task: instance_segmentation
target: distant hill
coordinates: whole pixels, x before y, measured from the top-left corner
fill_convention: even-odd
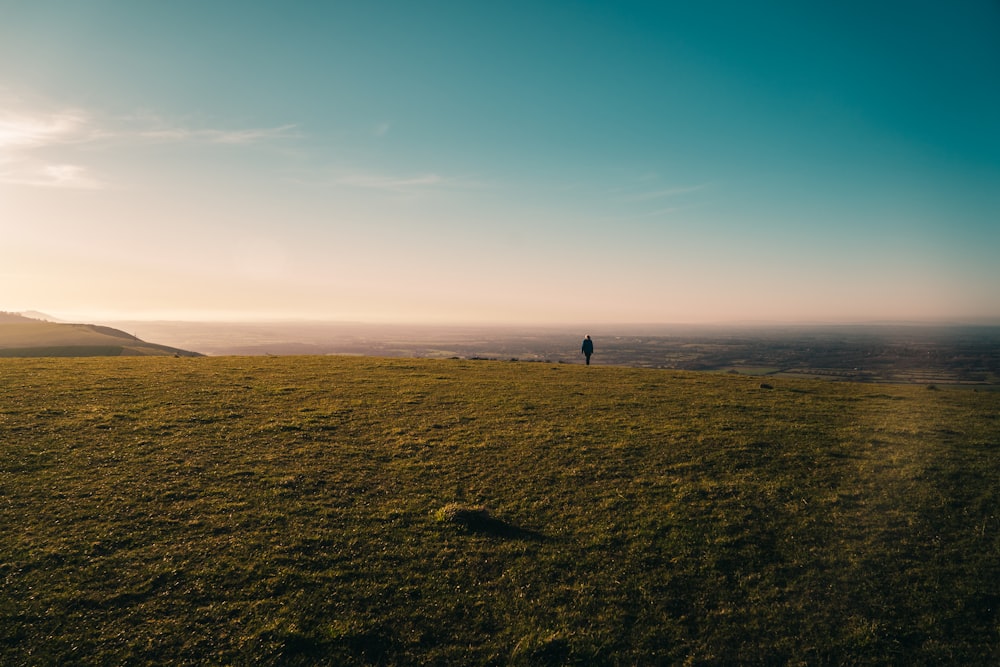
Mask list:
[[[13,313],[0,311],[0,323],[16,322],[21,323],[34,321],[33,320],[18,313]]]
[[[31,318],[20,314],[0,312],[0,357],[77,357],[100,356],[202,356],[198,353],[148,342],[125,332],[110,327],[87,324],[55,323]]]
[[[19,314],[25,317],[43,321],[64,323],[65,321],[50,315],[37,311],[21,311]]]

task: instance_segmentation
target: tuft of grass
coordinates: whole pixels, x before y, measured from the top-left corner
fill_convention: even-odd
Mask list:
[[[480,505],[474,506],[469,506],[456,503],[449,503],[437,511],[435,515],[439,521],[444,521],[454,523],[465,526],[473,526],[482,524],[494,520],[490,514],[488,509]]]
[[[772,390],[760,391],[760,377],[534,363],[334,357],[3,359],[0,363],[0,659],[2,664],[672,664],[995,664],[1000,643],[1000,393],[768,378]]]

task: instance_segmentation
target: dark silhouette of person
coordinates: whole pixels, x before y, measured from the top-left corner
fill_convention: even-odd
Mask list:
[[[590,358],[593,353],[594,349],[593,342],[591,339],[590,335],[586,335],[582,343],[581,351],[585,355],[586,361],[586,365],[590,365]]]

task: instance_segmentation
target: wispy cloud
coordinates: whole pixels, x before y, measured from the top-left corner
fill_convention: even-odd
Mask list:
[[[107,146],[150,143],[179,143],[241,146],[302,137],[295,124],[288,124],[272,127],[237,128],[200,127],[171,122],[155,115],[145,114],[116,118],[98,118],[93,114],[77,109],[30,111],[7,109],[0,106],[0,183],[9,185],[85,189],[99,189],[107,185],[95,176],[90,166],[78,163],[79,156],[69,154],[72,147],[86,144]]]
[[[441,185],[446,180],[437,174],[431,173],[403,177],[378,174],[367,172],[342,173],[336,177],[337,184],[361,188],[401,191],[424,187]]]
[[[680,195],[699,191],[708,187],[707,183],[699,185],[673,187],[624,195],[622,200],[636,202],[658,200],[673,197]]]
[[[58,144],[78,143],[92,138],[87,116],[83,112],[71,110],[54,113],[32,115],[15,113],[0,109],[0,149],[7,153]]]
[[[46,187],[80,189],[101,189],[105,187],[104,183],[96,177],[85,166],[69,164],[48,164],[22,161],[15,164],[13,169],[0,166],[0,183],[36,187]]]
[[[47,154],[52,147],[83,143],[92,140],[94,133],[85,114],[75,110],[33,115],[0,110],[0,183],[12,185],[82,189],[97,189],[103,186],[87,167],[60,159],[54,160]]]
[[[675,186],[666,186],[656,183],[661,177],[656,174],[646,174],[639,178],[632,178],[627,185],[613,188],[601,194],[595,192],[594,209],[612,212],[597,219],[606,222],[640,221],[655,218],[672,217],[679,213],[700,207],[704,203],[695,198],[682,196],[704,191],[714,186],[710,183]]]
[[[163,126],[122,133],[118,136],[138,138],[158,142],[182,142],[220,144],[243,145],[275,140],[301,138],[296,124],[288,124],[280,126],[265,128],[253,128],[232,130],[211,128],[195,128],[180,126]]]
[[[408,194],[446,189],[472,189],[484,187],[483,183],[471,180],[445,176],[431,172],[408,175],[398,175],[359,170],[337,170],[332,179],[333,185],[364,189],[377,190],[389,193]]]

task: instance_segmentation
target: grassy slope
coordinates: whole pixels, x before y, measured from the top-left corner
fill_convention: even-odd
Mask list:
[[[177,353],[190,354],[176,349],[142,341],[129,334],[107,327],[84,324],[54,323],[24,319],[19,321],[0,321],[0,357],[15,356],[165,356]]]
[[[0,360],[0,664],[161,662],[385,664],[434,663],[800,663],[991,664],[997,659],[1000,592],[1000,393],[779,380],[767,391],[751,378],[619,368],[492,362],[281,357],[173,359]],[[487,507],[496,520],[470,529],[439,519],[448,503]]]

